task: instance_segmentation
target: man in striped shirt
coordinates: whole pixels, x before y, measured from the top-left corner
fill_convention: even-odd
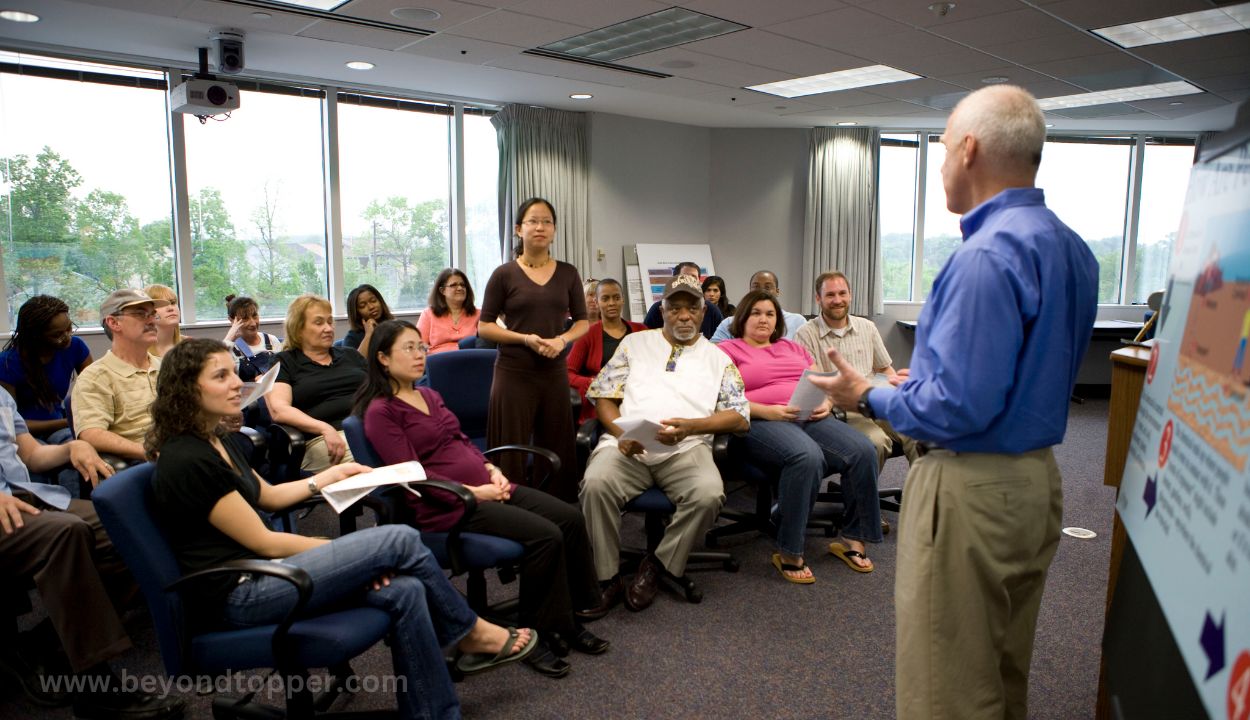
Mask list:
[[[848,280],[842,272],[823,272],[815,281],[816,297],[822,313],[798,329],[794,339],[811,353],[821,370],[827,372],[836,370],[826,351],[835,347],[863,376],[883,375],[893,386],[902,381],[892,366],[892,360],[886,349],[875,324],[867,318],[852,316],[849,312],[852,296]],[[898,434],[885,419],[870,419],[857,412],[846,411],[848,424],[868,437],[876,447],[880,469],[897,444],[911,463],[917,458],[917,450],[915,440]]]

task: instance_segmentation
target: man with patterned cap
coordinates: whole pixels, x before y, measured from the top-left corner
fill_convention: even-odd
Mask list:
[[[156,308],[170,304],[165,300],[156,300],[136,289],[123,289],[112,292],[101,305],[101,324],[112,343],[111,349],[100,359],[84,370],[75,383],[71,395],[73,425],[76,436],[92,445],[99,453],[113,455],[131,461],[144,460],[143,439],[151,424],[150,406],[154,397],[161,359],[147,351],[156,341]]]
[[[749,407],[741,377],[730,359],[699,333],[705,304],[699,281],[681,274],[670,281],[662,297],[663,328],[626,335],[610,362],[591,383],[586,397],[596,402],[597,415],[605,430],[587,465],[580,495],[594,552],[597,574],[604,587],[604,610],[613,606],[623,593],[628,608],[641,611],[653,602],[661,573],[682,577],[689,554],[715,520],[724,500],[723,483],[712,457],[711,440],[714,433],[745,432],[749,426]],[[654,485],[664,491],[677,508],[655,553],[645,558],[627,587],[619,576],[620,526],[622,506]],[[622,418],[653,420],[660,426],[650,450],[637,440],[620,438],[623,432],[616,422]]]

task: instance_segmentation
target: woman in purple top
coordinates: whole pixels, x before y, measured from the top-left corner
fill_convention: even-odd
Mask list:
[[[878,465],[875,449],[867,437],[830,415],[828,399],[804,422],[798,422],[798,409],[788,403],[805,369],[815,368],[813,359],[804,347],[784,338],[785,320],[779,301],[772,294],[758,291],[748,293],[737,306],[731,327],[732,338],[717,345],[734,360],[745,384],[751,412],[751,427],[745,439],[746,449],[753,462],[779,470],[778,500],[773,510],[778,550],[770,560],[787,581],[808,585],[816,580],[803,558],[805,528],[824,476],[840,473],[844,497],[843,536],[847,543],[832,542],[828,550],[858,572],[870,572],[874,567],[865,554],[864,543],[882,541],[877,490]]]
[[[539,629],[544,645],[525,660],[534,670],[553,677],[563,677],[571,669],[564,657],[570,648],[589,654],[601,654],[610,644],[587,631],[579,621],[601,618],[603,612],[589,612],[602,604],[584,519],[576,506],[562,502],[544,492],[511,483],[498,468],[492,465],[463,433],[456,417],[446,408],[439,393],[427,387],[413,387],[424,374],[427,350],[416,327],[405,320],[390,320],[376,325],[367,354],[368,378],[356,397],[354,412],[362,416],[366,434],[380,458],[389,465],[417,459],[429,478],[461,483],[471,490],[479,504],[463,530],[513,539],[524,546],[520,577],[519,618]],[[447,495],[430,489],[425,500],[410,497],[417,528],[432,531],[448,530],[464,512],[458,504],[439,502]]]
[[[82,372],[92,361],[90,350],[82,339],[74,336],[68,305],[59,298],[39,294],[27,300],[19,309],[14,334],[0,354],[0,385],[12,395],[33,436],[45,442],[58,444],[72,439],[64,406],[71,379],[75,372]]]

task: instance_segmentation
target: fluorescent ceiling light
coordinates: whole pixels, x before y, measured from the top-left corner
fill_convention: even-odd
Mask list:
[[[788,98],[831,92],[916,79],[922,77],[884,65],[869,66],[747,87],[747,89]]]
[[[614,62],[627,57],[660,50],[745,29],[747,26],[677,7],[667,9],[541,46],[545,50],[605,62]]]
[[[847,127],[852,126],[856,126],[858,122],[844,121],[836,123],[837,126],[842,126]]]
[[[347,68],[360,71],[365,71],[373,69],[376,66],[372,63],[367,61],[360,61],[349,61],[345,63]]]
[[[348,2],[350,0],[266,0],[267,3],[273,5],[285,5],[312,9],[324,11],[330,11]]]
[[[1115,103],[1140,101],[1157,98],[1202,93],[1202,90],[1184,81],[1173,82],[1116,89],[1041,99],[1037,101],[1042,110],[1058,110]]]
[[[575,93],[569,95],[570,99],[583,100],[592,99],[593,95],[589,93]]]
[[[38,22],[41,18],[37,15],[23,11],[22,10],[0,10],[0,19],[8,20],[13,22],[28,23]]]
[[[1170,42],[1250,29],[1250,2],[1132,23],[1096,29],[1093,32],[1125,48]]]

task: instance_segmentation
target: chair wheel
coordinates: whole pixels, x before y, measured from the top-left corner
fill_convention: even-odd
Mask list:
[[[735,559],[730,559],[723,561],[723,569],[728,572],[735,573],[739,571],[740,567],[739,562]]]
[[[881,522],[882,532],[884,534],[889,534],[891,527],[888,521],[883,519]]]

